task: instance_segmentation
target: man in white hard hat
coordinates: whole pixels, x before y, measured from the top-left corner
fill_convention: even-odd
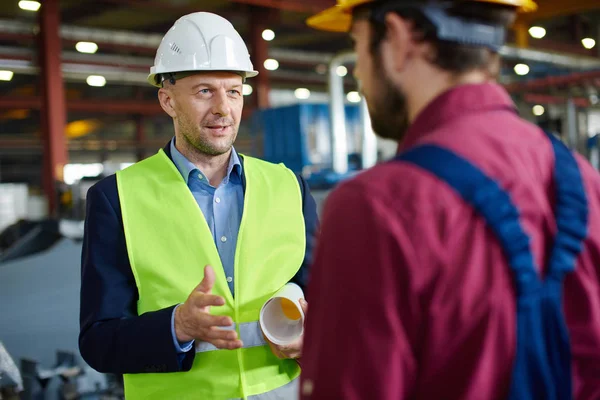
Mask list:
[[[85,360],[100,372],[123,374],[127,399],[227,399],[231,398],[290,399],[296,398],[302,339],[284,347],[266,342],[258,323],[260,307],[280,288],[291,283],[304,287],[318,223],[315,203],[304,180],[282,165],[276,165],[238,154],[233,147],[243,108],[242,84],[245,79],[256,75],[243,40],[227,20],[211,13],[195,13],[181,17],[163,38],[148,80],[157,87],[161,107],[174,120],[175,138],[157,154],[100,182],[89,190],[82,264],[80,351]]]

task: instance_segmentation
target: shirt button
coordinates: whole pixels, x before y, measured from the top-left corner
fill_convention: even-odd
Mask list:
[[[203,175],[202,174],[198,174],[198,179],[202,180],[203,179]]]
[[[230,283],[234,280],[232,279],[234,278],[230,277],[225,278],[228,280],[226,281]]]
[[[222,200],[218,197],[216,197],[215,200],[216,203],[220,203],[221,201]]]
[[[222,236],[220,239],[222,243],[223,241],[223,243],[227,241],[227,240],[226,236]]]
[[[306,379],[308,380],[305,380],[302,386],[302,393],[304,396],[308,396],[312,395],[314,389],[314,385],[312,381],[310,379]]]

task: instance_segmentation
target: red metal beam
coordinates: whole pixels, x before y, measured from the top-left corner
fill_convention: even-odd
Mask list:
[[[160,115],[164,113],[157,101],[134,102],[126,100],[121,100],[117,101],[111,100],[80,100],[78,101],[68,102],[68,107],[69,111],[74,111],[95,113],[104,114],[128,114],[151,115]]]
[[[113,100],[109,99],[105,100],[82,99],[75,101],[67,101],[66,108],[70,111],[85,112],[103,114],[128,114],[151,115],[160,115],[164,112],[157,101],[141,101],[119,100]],[[42,99],[38,97],[0,97],[0,109],[18,109],[23,108],[42,109]]]
[[[84,112],[94,114],[133,115],[148,116],[164,115],[164,112],[157,101],[123,100],[119,100],[105,99],[101,100],[89,99],[68,100],[65,105],[69,111]],[[0,96],[0,109],[10,110],[13,109],[42,109],[42,99],[39,97],[24,97]],[[246,106],[243,111],[242,118],[246,118],[250,116],[253,110],[252,107]]]
[[[40,61],[42,84],[42,129],[44,144],[44,165],[43,169],[44,187],[48,201],[50,214],[56,214],[58,206],[57,183],[63,180],[63,169],[68,160],[68,154],[65,136],[66,117],[65,94],[64,83],[61,66],[61,52],[62,48],[60,36],[60,17],[59,0],[47,0],[41,5],[40,20]]]
[[[521,14],[520,18],[530,21],[540,20],[553,18],[553,17],[579,14],[598,9],[598,0],[579,0],[575,1],[557,0],[544,0],[536,2],[539,7],[536,12],[527,14]]]
[[[150,55],[155,56],[157,48],[153,47],[123,44],[108,43],[104,42],[95,41],[101,51],[124,51],[139,54]],[[74,48],[76,43],[79,41],[75,40],[71,40],[63,39],[63,43],[66,47],[70,47]]]
[[[553,51],[551,52],[567,53],[576,55],[580,55],[592,57],[596,56],[594,49],[590,50],[587,49],[582,46],[581,42],[564,42],[554,41],[545,39],[536,40],[535,49]]]
[[[0,40],[7,41],[13,41],[17,42],[26,41],[30,42],[34,37],[34,35],[32,34],[15,33],[5,32],[0,32]]]
[[[15,109],[41,109],[42,102],[40,97],[14,97],[2,96],[0,99],[0,109],[6,109],[10,110]]]
[[[543,94],[529,93],[523,96],[524,101],[534,104],[552,104],[557,105],[564,104],[568,101],[568,97],[563,97]],[[587,108],[591,106],[590,100],[585,98],[572,98],[576,106],[582,108]]]
[[[600,76],[600,70],[596,71],[582,72],[561,76],[550,76],[538,79],[535,79],[523,82],[518,82],[506,85],[504,86],[509,92],[514,93],[539,89],[545,89],[549,87],[556,87],[572,85],[588,82],[594,83]]]
[[[154,1],[140,0],[101,0],[105,3],[111,3],[122,7],[139,8],[145,11],[152,10],[156,12],[167,12],[182,15],[199,11],[203,8],[198,5],[183,5],[173,4],[177,2]]]
[[[291,0],[230,0],[231,2],[236,3],[245,4],[268,8],[272,8],[284,11],[289,11],[293,12],[310,14],[317,13],[331,6],[335,5],[335,2],[330,0],[320,0],[318,4],[316,2]]]

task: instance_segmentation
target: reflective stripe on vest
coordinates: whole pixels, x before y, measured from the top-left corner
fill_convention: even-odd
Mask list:
[[[575,157],[555,136],[549,135],[555,154],[556,205],[555,212],[558,229],[544,282],[539,279],[530,245],[530,238],[521,226],[518,209],[512,201],[509,193],[472,163],[448,150],[434,145],[423,145],[399,155],[395,160],[411,163],[435,175],[450,186],[482,216],[499,241],[512,271],[517,291],[517,345],[509,398],[513,400],[566,400],[572,398],[571,353],[568,332],[562,309],[562,285],[565,274],[573,271],[587,235],[588,207],[582,180]]]
[[[298,181],[293,172],[281,165],[272,164],[250,157],[243,157],[243,173],[245,178],[244,209],[240,225],[234,263],[235,297],[230,291],[213,236],[199,207],[182,176],[163,150],[156,154],[118,173],[117,182],[128,255],[139,294],[137,309],[139,315],[182,303],[203,278],[204,265],[212,265],[216,276],[212,294],[224,297],[225,305],[209,308],[212,315],[230,315],[245,346],[236,350],[219,350],[199,342],[191,370],[180,373],[145,373],[124,375],[125,393],[128,400],[198,399],[213,400],[240,398],[271,392],[288,384],[299,376],[300,370],[295,360],[279,360],[260,337],[257,322],[262,305],[277,291],[294,277],[303,262],[306,242],[306,234],[302,209],[302,197]]]
[[[243,343],[243,348],[247,348],[267,345],[258,321],[254,322],[243,323],[239,325],[239,338]],[[200,341],[196,343],[195,349],[196,353],[219,350],[215,346],[208,342]],[[235,330],[236,326],[234,323],[234,326],[223,328],[221,329]]]

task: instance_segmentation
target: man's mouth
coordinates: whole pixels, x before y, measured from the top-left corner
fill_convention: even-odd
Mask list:
[[[221,133],[228,129],[231,126],[229,125],[208,125],[207,128],[217,133]]]

